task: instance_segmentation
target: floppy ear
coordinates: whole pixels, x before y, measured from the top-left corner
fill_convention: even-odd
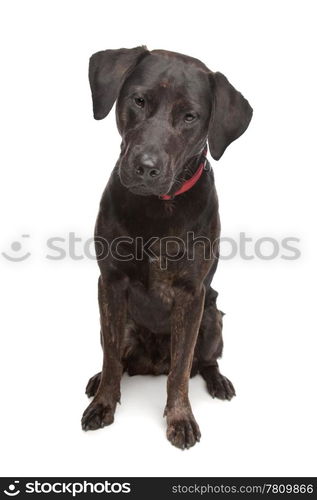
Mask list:
[[[145,46],[142,46],[130,49],[105,50],[96,53],[91,56],[89,64],[89,80],[92,94],[94,118],[98,120],[106,117],[110,111],[118,95],[120,89],[124,81],[142,58],[149,53]]]
[[[216,72],[211,75],[211,79],[213,91],[213,107],[211,119],[209,127],[208,136],[209,148],[212,156],[215,160],[219,160],[230,143],[234,141],[244,133],[248,126],[252,117],[253,110],[248,102],[229,82],[223,74]]]

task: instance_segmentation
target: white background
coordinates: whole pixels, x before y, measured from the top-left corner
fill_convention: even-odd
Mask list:
[[[171,476],[316,475],[316,84],[316,20],[313,1],[156,1],[30,1],[1,2],[1,89],[0,98],[1,120],[1,251],[16,257],[19,253],[9,248],[13,241],[24,243],[21,252],[31,251],[31,256],[21,263],[11,262],[0,255],[1,279],[1,475]],[[114,425],[96,432],[81,432],[80,417],[88,402],[83,392],[88,378],[101,368],[96,284],[98,275],[97,264],[90,259],[53,261],[45,258],[47,237],[66,236],[71,230],[84,239],[91,236],[102,190],[118,156],[120,143],[113,112],[103,122],[94,122],[87,75],[88,59],[93,52],[107,48],[133,47],[140,44],[177,51],[200,58],[213,70],[221,70],[250,101],[255,114],[247,133],[229,148],[220,162],[213,164],[220,199],[223,235],[235,237],[243,230],[255,240],[266,235],[280,240],[288,235],[300,238],[301,259],[294,261],[280,259],[246,261],[238,257],[220,262],[214,285],[219,292],[219,307],[227,313],[224,323],[225,349],[221,369],[236,385],[237,396],[231,403],[212,400],[199,376],[190,382],[191,403],[202,432],[202,442],[186,452],[173,448],[165,438],[164,410],[166,377],[123,377],[122,405],[118,408]]]

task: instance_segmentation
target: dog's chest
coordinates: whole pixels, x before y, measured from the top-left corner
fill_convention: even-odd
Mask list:
[[[153,260],[149,262],[148,281],[148,287],[149,293],[157,298],[161,303],[163,307],[168,308],[172,306],[174,298],[174,291],[173,286],[174,276],[174,272],[170,269],[171,267],[168,263],[165,256],[163,256],[154,261]]]

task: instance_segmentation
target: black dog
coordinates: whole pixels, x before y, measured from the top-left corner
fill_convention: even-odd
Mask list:
[[[220,228],[217,197],[212,173],[205,158],[207,139],[212,157],[218,161],[229,144],[246,131],[252,116],[252,109],[246,99],[231,85],[223,74],[211,71],[199,60],[176,53],[159,50],[149,51],[143,46],[131,49],[107,50],[94,54],[90,61],[89,76],[93,100],[94,118],[99,119],[106,117],[117,99],[116,114],[118,129],[122,137],[121,154],[102,197],[95,233],[96,249],[101,275],[99,281],[99,301],[101,325],[101,339],[104,355],[102,371],[89,380],[86,392],[93,400],[84,413],[82,421],[83,430],[98,429],[113,422],[116,405],[120,400],[120,382],[124,370],[131,374],[168,374],[165,414],[167,418],[167,438],[178,448],[191,448],[200,438],[200,431],[192,412],[188,396],[189,377],[199,372],[206,381],[209,393],[214,397],[230,400],[235,394],[232,383],[219,372],[217,360],[222,355],[222,314],[216,307],[217,293],[210,287],[217,265]]]

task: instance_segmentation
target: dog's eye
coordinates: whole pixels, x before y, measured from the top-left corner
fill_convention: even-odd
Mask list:
[[[145,104],[145,102],[144,98],[140,97],[136,97],[135,99],[134,97],[134,101],[137,106],[141,108],[143,108]]]
[[[185,122],[189,123],[194,121],[196,118],[196,116],[192,113],[186,113],[184,117]]]

